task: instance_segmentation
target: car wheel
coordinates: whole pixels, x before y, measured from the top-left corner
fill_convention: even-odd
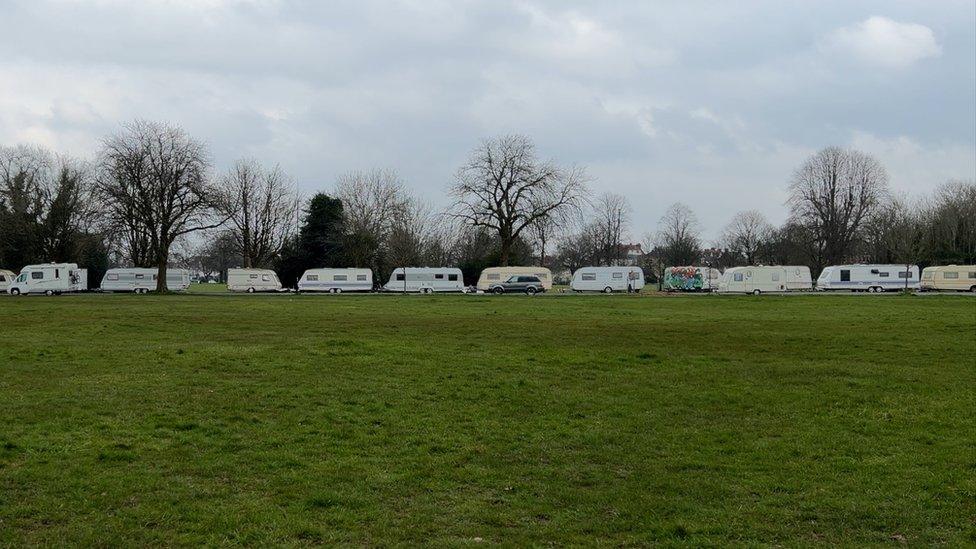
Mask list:
[[[606,287],[605,287],[603,291],[604,293],[609,294],[613,292],[613,291],[612,287],[608,287],[610,286]]]
[[[975,285],[970,288],[970,292],[975,293],[976,293],[976,285]]]
[[[532,287],[528,287],[526,290],[526,294],[529,295],[535,295],[537,292],[536,288]]]
[[[495,287],[497,288],[493,288],[492,291],[495,295],[500,295],[504,293],[504,289],[500,287]]]
[[[15,295],[16,296],[21,294],[20,290],[16,288],[14,288],[10,290],[11,295]]]
[[[761,290],[757,289],[754,289],[752,293],[753,295],[758,296],[761,294]]]

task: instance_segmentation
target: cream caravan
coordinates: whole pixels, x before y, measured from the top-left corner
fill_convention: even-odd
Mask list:
[[[423,293],[446,292],[464,292],[465,290],[461,269],[444,267],[438,268],[411,268],[398,268],[394,270],[388,282],[384,287],[384,291],[401,292],[418,292]]]
[[[522,275],[537,276],[546,290],[551,290],[552,286],[552,273],[548,268],[540,267],[527,267],[511,266],[509,267],[491,267],[483,270],[477,282],[476,289],[483,292],[488,290],[491,285],[503,282],[507,280],[512,276]]]
[[[718,286],[718,293],[750,293],[756,295],[763,293],[776,293],[812,290],[812,280],[809,266],[749,266],[745,267],[736,267],[726,270]]]
[[[227,290],[233,292],[245,292],[249,293],[262,292],[276,292],[281,291],[282,286],[277,275],[273,270],[265,269],[241,268],[228,269],[227,276]]]
[[[923,270],[920,286],[921,291],[943,290],[968,291],[976,293],[976,265],[950,265],[946,266],[940,266],[928,267]]]
[[[597,291],[605,293],[620,292],[638,292],[644,287],[644,275],[641,268],[632,266],[613,266],[609,267],[584,267],[579,269],[574,273],[570,286],[572,290],[577,292],[588,291]]]
[[[0,269],[0,292],[6,293],[10,287],[16,277],[16,274],[8,270],[4,270]]]
[[[875,292],[896,291],[906,289],[917,289],[919,284],[918,279],[919,270],[917,266],[895,265],[891,264],[877,265],[868,265],[856,264],[850,265],[827,266],[821,273],[817,280],[816,286],[818,291],[842,290]]]
[[[49,295],[81,291],[87,279],[87,271],[78,268],[76,263],[48,263],[50,264],[29,265],[24,267],[21,272],[7,290],[14,295],[37,293]]]
[[[338,293],[354,291],[371,291],[374,285],[372,271],[366,268],[320,268],[305,271],[298,283],[298,291],[303,292],[319,292]]]
[[[104,292],[130,292],[142,294],[157,290],[158,268],[114,268],[107,270],[101,282],[100,290]],[[184,291],[190,286],[189,272],[184,269],[168,269],[166,275],[166,286],[169,291]]]

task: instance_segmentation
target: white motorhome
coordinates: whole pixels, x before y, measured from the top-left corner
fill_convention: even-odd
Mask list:
[[[16,274],[8,270],[4,270],[0,269],[0,292],[6,293],[10,287],[16,277]]]
[[[407,268],[398,268],[393,271],[387,284],[382,288],[386,291],[399,292],[418,292],[423,293],[446,292],[464,292],[465,288],[461,269],[442,267],[437,268],[419,267],[409,267]]]
[[[550,269],[543,267],[528,267],[510,266],[508,267],[490,267],[483,270],[476,285],[477,291],[487,291],[491,285],[508,280],[511,276],[526,275],[538,277],[546,291],[551,290],[553,278]]]
[[[158,272],[157,268],[114,268],[108,270],[101,281],[100,289],[104,292],[131,292],[143,294],[156,290]],[[169,291],[184,291],[190,286],[190,276],[188,271],[184,269],[174,269],[168,268],[166,276],[166,286]]]
[[[47,264],[28,265],[23,268],[8,290],[13,295],[36,293],[42,293],[48,295],[53,295],[79,291],[82,286],[82,275],[87,280],[87,272],[81,273],[76,263],[51,263]]]
[[[864,265],[860,264],[828,266],[821,273],[817,280],[816,287],[817,291],[831,291],[842,290],[875,292],[896,291],[904,289],[917,289],[919,285],[919,268],[915,265],[910,266],[889,264]]]
[[[245,292],[249,293],[262,292],[276,292],[281,291],[282,287],[281,283],[277,275],[273,270],[265,269],[243,268],[232,268],[227,270],[227,290],[233,292]]]
[[[976,293],[976,265],[948,265],[946,266],[939,266],[927,267],[923,270],[920,287],[921,291],[944,290],[968,291]]]
[[[809,266],[749,266],[745,267],[736,267],[726,270],[719,284],[718,293],[750,293],[756,295],[763,293],[776,293],[812,290],[812,280]]]
[[[641,268],[633,266],[612,266],[608,267],[583,267],[574,272],[570,287],[575,292],[590,291],[597,291],[606,293],[619,292],[638,292],[644,287],[644,274]]]
[[[303,292],[325,292],[334,293],[371,291],[374,285],[372,271],[367,268],[321,268],[306,270],[298,282],[298,291]]]

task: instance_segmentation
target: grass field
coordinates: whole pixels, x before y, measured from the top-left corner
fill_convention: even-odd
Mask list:
[[[893,296],[719,297],[562,296],[546,298],[453,296],[95,296],[0,299],[0,544],[155,545],[194,544],[575,544],[931,544],[976,544],[976,302],[973,298]]]

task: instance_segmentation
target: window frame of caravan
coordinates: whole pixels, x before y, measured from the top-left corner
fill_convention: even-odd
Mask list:
[[[368,281],[368,276],[365,274],[357,274],[356,277],[357,277],[356,280],[365,282]]]
[[[597,280],[597,276],[595,272],[588,273],[584,272],[585,273],[581,273],[581,281],[595,281]]]
[[[736,282],[740,282],[744,281],[744,273],[742,273],[736,272],[738,273],[733,273],[733,281]]]
[[[261,277],[262,282],[271,282],[270,275],[264,274],[262,274]]]
[[[957,280],[960,278],[959,275],[960,273],[957,271],[946,271],[942,273],[944,274],[943,278],[947,280]]]
[[[623,280],[623,272],[612,272],[610,277],[614,280]]]
[[[135,275],[135,279],[138,280],[143,280],[145,277],[146,276],[142,273],[136,273]]]
[[[258,274],[254,273],[252,273],[248,275],[250,280],[257,280],[258,278]]]
[[[840,282],[851,282],[851,269],[841,269],[839,270],[840,274]]]
[[[911,279],[912,275],[911,271],[899,271],[898,274],[898,278],[901,279]]]
[[[405,274],[406,273],[395,273],[395,281],[400,282],[404,282],[406,281]]]
[[[976,271],[972,271],[968,272],[968,278],[971,279],[976,279]]]
[[[310,281],[308,282],[315,281],[315,282],[319,281],[319,275],[317,274],[310,274],[306,275],[306,281]]]
[[[107,273],[106,278],[109,281],[118,281],[119,277],[118,273]]]
[[[877,274],[879,278],[890,278],[890,272],[888,271],[878,271]]]
[[[348,276],[345,274],[334,274],[333,277],[333,282],[344,282],[348,281]]]
[[[486,280],[491,281],[495,281],[500,280],[500,273],[487,273],[486,276]]]
[[[455,282],[459,280],[459,278],[457,274],[448,274],[448,282],[453,281]]]
[[[775,271],[771,273],[771,281],[774,282],[779,282],[780,280],[780,274],[782,273],[776,272]]]
[[[44,280],[44,271],[31,271],[31,279],[34,280]]]
[[[445,275],[443,274],[445,273],[434,273],[434,279],[437,280],[444,280]]]
[[[7,282],[6,277],[6,275],[2,274],[0,274],[0,282]]]

